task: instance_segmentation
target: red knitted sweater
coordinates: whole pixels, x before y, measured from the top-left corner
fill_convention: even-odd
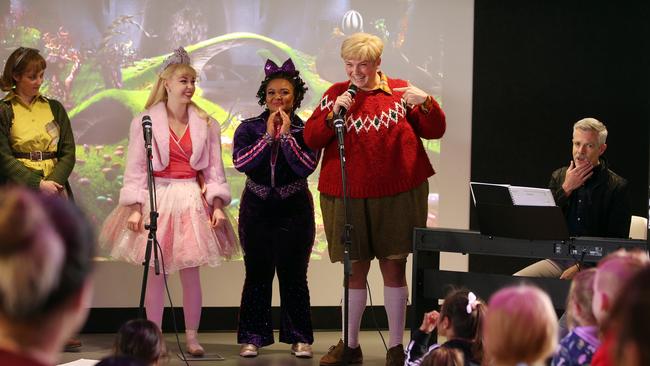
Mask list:
[[[407,86],[407,81],[387,78],[392,94],[380,89],[369,91],[358,90],[346,119],[345,147],[347,183],[350,198],[365,198],[389,196],[408,191],[418,186],[434,173],[420,138],[435,139],[442,137],[446,129],[445,114],[434,100],[433,107],[426,115],[419,105],[411,109],[402,98],[403,92],[397,92],[392,89]],[[307,145],[314,150],[324,149],[318,189],[323,194],[342,197],[341,174],[337,142],[334,130],[327,124],[327,116],[332,110],[336,98],[347,90],[349,81],[334,84],[325,93],[321,101],[307,122],[304,131],[304,138]]]

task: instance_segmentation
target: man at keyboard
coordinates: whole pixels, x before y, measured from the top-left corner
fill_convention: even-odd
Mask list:
[[[562,209],[571,236],[582,236],[628,238],[631,216],[627,181],[609,169],[606,161],[602,156],[607,147],[606,140],[608,132],[604,124],[593,118],[585,118],[573,124],[572,159],[567,167],[560,168],[553,172],[549,185],[557,205]],[[519,271],[515,275],[538,277],[571,277],[573,263],[564,263],[547,259],[536,263]]]

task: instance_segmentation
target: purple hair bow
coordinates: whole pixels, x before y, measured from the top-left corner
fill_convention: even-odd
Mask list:
[[[266,77],[267,76],[280,72],[285,72],[290,74],[294,74],[297,72],[293,63],[290,58],[283,63],[281,67],[280,67],[271,60],[267,59],[264,69]]]

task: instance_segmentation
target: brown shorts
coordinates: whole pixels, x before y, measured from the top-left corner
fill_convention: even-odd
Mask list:
[[[409,191],[392,196],[376,198],[348,199],[351,221],[353,228],[351,236],[352,240],[350,255],[351,260],[371,260],[375,258],[386,259],[400,259],[405,258],[412,252],[413,242],[413,231],[415,227],[425,227],[428,210],[428,181]],[[341,262],[343,258],[343,242],[344,210],[342,198],[320,194],[320,201],[330,260],[334,262]]]

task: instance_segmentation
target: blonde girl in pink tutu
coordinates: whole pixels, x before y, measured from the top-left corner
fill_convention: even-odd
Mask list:
[[[147,114],[152,120],[152,159],[159,216],[158,220],[157,239],[160,245],[165,275],[179,271],[182,285],[187,349],[193,357],[205,354],[197,338],[202,305],[199,269],[201,265],[217,266],[222,258],[237,254],[239,247],[231,222],[223,208],[230,203],[231,197],[221,158],[220,124],[191,101],[195,88],[196,72],[190,65],[189,54],[179,47],[163,64],[161,73],[151,92],[144,111],[133,119],[130,127],[128,152],[123,187],[120,192],[119,206],[108,216],[100,235],[100,243],[109,250],[111,257],[139,265],[143,262],[148,233],[143,227],[149,216],[146,157],[141,120]],[[161,326],[164,302],[164,277],[149,273],[147,284],[145,303],[148,319]]]

